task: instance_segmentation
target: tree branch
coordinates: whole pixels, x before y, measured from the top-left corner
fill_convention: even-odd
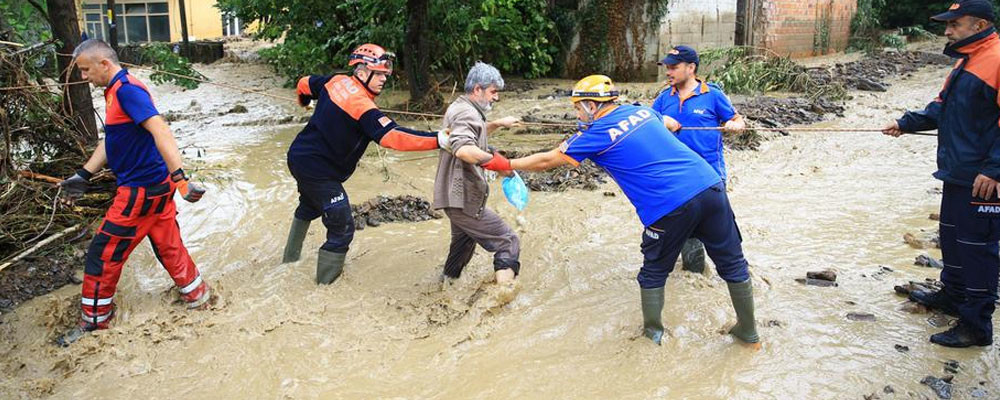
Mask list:
[[[46,10],[42,7],[40,3],[37,2],[37,0],[27,0],[30,4],[40,12],[45,19],[47,21],[51,24],[53,23],[52,22]]]

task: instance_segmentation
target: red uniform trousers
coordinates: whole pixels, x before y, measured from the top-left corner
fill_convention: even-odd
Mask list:
[[[124,263],[134,249],[144,238],[148,237],[157,258],[170,275],[179,289],[183,299],[190,304],[199,304],[208,291],[194,263],[183,244],[176,218],[177,211],[173,199],[175,185],[168,177],[163,183],[146,187],[118,187],[114,201],[92,241],[87,254],[82,289],[82,308],[83,326],[93,329],[105,329],[114,314],[114,296]]]

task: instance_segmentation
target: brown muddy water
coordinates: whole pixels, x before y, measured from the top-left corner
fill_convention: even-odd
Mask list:
[[[199,204],[179,203],[181,230],[196,262],[222,298],[205,312],[184,312],[148,246],[141,246],[126,265],[116,298],[120,312],[113,326],[64,349],[51,345],[52,338],[78,318],[79,287],[72,285],[29,301],[0,319],[0,398],[104,399],[165,398],[385,398],[492,399],[497,398],[858,399],[875,392],[882,398],[934,398],[933,391],[918,382],[927,375],[942,376],[945,360],[958,360],[954,398],[1000,398],[1000,360],[996,349],[950,350],[927,343],[937,317],[901,311],[904,300],[893,293],[893,284],[937,276],[938,270],[911,265],[920,253],[903,242],[904,233],[935,229],[940,183],[932,178],[936,140],[926,137],[887,138],[875,133],[798,133],[764,142],[759,151],[729,152],[730,195],[742,232],[755,286],[763,351],[752,353],[717,331],[734,318],[724,282],[713,272],[705,275],[676,271],[668,281],[664,320],[669,332],[662,347],[642,338],[637,283],[641,227],[628,201],[611,181],[595,191],[533,192],[528,208],[520,214],[502,200],[497,182],[489,204],[520,233],[523,271],[516,293],[493,287],[490,258],[480,250],[461,279],[445,286],[437,282],[450,239],[447,219],[387,224],[357,232],[343,277],[330,287],[314,285],[315,251],[323,240],[322,224],[314,222],[300,263],[278,264],[297,194],[285,166],[284,152],[302,124],[281,117],[304,115],[289,105],[206,86],[190,92],[163,85],[154,89],[161,111],[191,114],[172,123],[191,165],[210,190]],[[386,153],[387,182],[378,156],[372,150],[346,187],[354,204],[382,194],[430,197],[436,161],[432,153]],[[857,93],[842,117],[815,126],[878,127],[904,109],[921,107],[934,96],[947,69],[934,67],[896,81],[887,93]],[[571,110],[567,100],[537,98],[567,81],[542,81],[543,86],[507,97],[492,116],[523,115],[534,106],[560,114]],[[208,76],[230,82],[274,88],[260,65],[224,64],[201,68]],[[503,148],[535,149],[556,144],[560,136],[500,134],[493,142]],[[827,267],[839,272],[838,287],[803,286],[793,280]],[[656,84],[625,85],[635,93],[656,93]],[[874,314],[875,321],[848,320],[850,312]],[[216,115],[242,103],[249,112]],[[410,123],[427,129],[438,121]]]

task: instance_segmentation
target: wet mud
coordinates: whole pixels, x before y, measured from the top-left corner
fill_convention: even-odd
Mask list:
[[[955,61],[940,52],[918,51],[901,51],[889,50],[875,53],[859,60],[845,63],[837,63],[831,66],[808,68],[809,77],[822,85],[837,84],[843,84],[846,88],[864,91],[886,92],[891,84],[886,79],[910,75],[920,69],[929,66],[951,66]]]
[[[359,204],[352,204],[352,212],[356,229],[361,230],[367,227],[377,227],[385,223],[400,222],[417,222],[443,218],[441,213],[432,209],[429,201],[419,197],[408,195],[402,195],[393,197],[379,196]]]
[[[577,167],[565,166],[542,172],[531,172],[523,171],[519,173],[529,190],[537,192],[561,192],[573,189],[578,189],[591,191],[598,190],[604,183],[608,182],[609,177],[604,170],[589,160],[586,160]],[[507,158],[521,158],[547,149],[537,149],[536,151],[506,150],[500,150]]]
[[[846,107],[833,101],[822,98],[811,99],[802,97],[794,97],[784,98],[760,96],[741,100],[734,100],[734,107],[749,120],[751,125],[770,128],[779,128],[794,125],[809,124],[822,121],[831,116],[842,116]]]
[[[914,250],[900,239],[901,234],[936,227],[926,216],[938,209],[940,183],[931,177],[936,141],[927,138],[837,133],[794,133],[760,143],[758,151],[727,151],[729,197],[738,220],[753,281],[763,351],[751,354],[717,331],[734,319],[725,283],[716,274],[694,274],[676,269],[667,282],[664,345],[655,346],[641,336],[641,315],[635,278],[643,260],[638,245],[643,231],[630,204],[607,179],[593,191],[573,188],[533,193],[529,207],[519,213],[494,194],[487,202],[506,222],[519,221],[515,228],[521,240],[521,274],[514,288],[492,284],[492,257],[479,248],[459,280],[439,280],[451,233],[446,220],[386,224],[356,233],[342,277],[330,287],[314,285],[316,250],[325,238],[319,226],[309,232],[300,262],[281,264],[281,248],[298,195],[284,163],[285,150],[300,126],[229,127],[222,123],[299,114],[294,105],[274,105],[244,96],[218,96],[216,88],[185,91],[153,86],[160,107],[181,111],[196,97],[205,110],[229,110],[242,100],[249,111],[212,117],[213,123],[187,118],[174,122],[180,144],[210,150],[197,162],[210,193],[199,203],[179,205],[179,224],[196,263],[222,299],[207,312],[187,312],[176,300],[175,289],[147,245],[140,246],[127,264],[115,298],[120,310],[111,330],[94,333],[65,350],[51,345],[51,339],[78,319],[79,286],[71,285],[28,301],[0,317],[0,398],[441,398],[655,398],[722,399],[931,398],[936,392],[919,381],[929,375],[953,374],[954,398],[990,398],[1000,391],[1000,362],[991,351],[956,351],[927,344],[927,336],[947,328],[948,320],[901,310],[906,300],[887,291],[887,281],[923,283],[940,271],[912,265],[916,255],[940,256],[937,249]],[[345,186],[353,199],[430,197],[437,158],[432,154],[386,153],[387,181],[379,155],[370,150]],[[891,91],[858,94],[842,113],[814,126],[860,126],[896,117],[905,108],[920,108],[935,95],[948,67],[917,70],[912,78],[891,78]],[[554,87],[569,87],[572,82],[548,80],[502,101],[490,116],[523,115],[538,105],[538,115],[570,112],[566,99],[537,99]],[[498,148],[529,152],[554,148],[562,135],[524,135],[500,131],[491,140]],[[202,68],[205,75],[235,84],[262,81],[268,74],[243,63]],[[837,270],[837,289],[802,286],[793,280],[829,268]],[[658,84],[625,84],[631,94],[656,92]],[[404,121],[405,125],[429,130],[439,121]],[[848,320],[846,313],[873,314],[876,322]],[[941,360],[958,360],[957,373],[945,372]],[[276,93],[292,93],[275,82]]]

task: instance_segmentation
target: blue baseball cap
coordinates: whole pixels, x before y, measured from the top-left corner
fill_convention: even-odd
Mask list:
[[[668,53],[666,57],[659,62],[660,65],[675,65],[682,62],[688,63],[699,64],[700,62],[698,54],[693,48],[684,45],[680,45],[672,48]]]
[[[993,7],[990,1],[984,0],[964,0],[952,4],[946,12],[931,17],[932,20],[939,21],[951,21],[964,16],[973,16],[993,22],[995,18]]]

